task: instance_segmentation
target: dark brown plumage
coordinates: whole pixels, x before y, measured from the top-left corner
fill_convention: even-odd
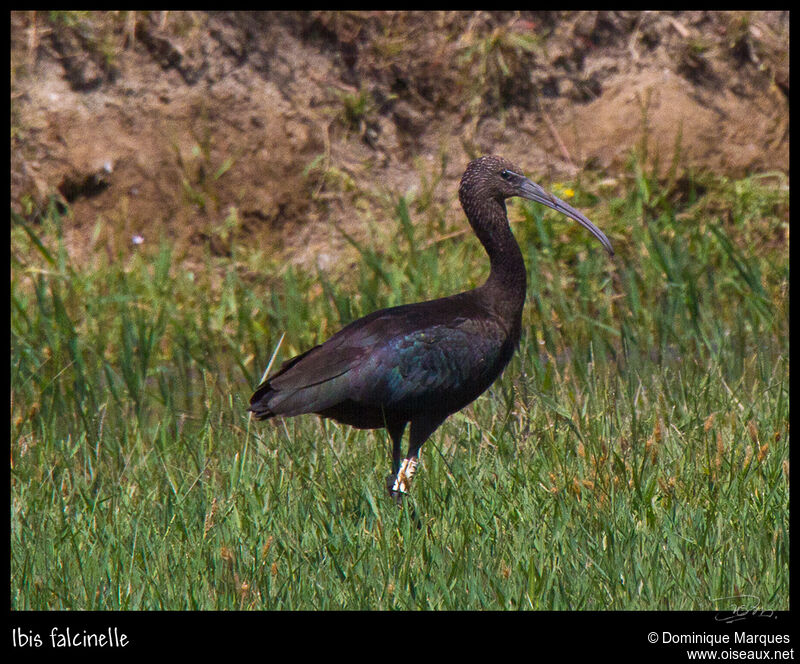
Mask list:
[[[587,218],[522,175],[520,169],[501,157],[487,156],[470,162],[461,180],[458,196],[472,228],[488,253],[491,269],[487,281],[476,289],[443,298],[376,311],[346,326],[324,343],[284,363],[280,369],[261,384],[251,398],[250,409],[258,419],[312,413],[360,428],[387,428],[393,443],[392,473],[388,479],[388,489],[397,499],[408,490],[422,444],[449,415],[459,410],[483,393],[499,376],[511,358],[519,342],[526,289],[526,273],[522,255],[508,224],[505,200],[516,195],[542,203],[583,224],[613,255],[609,240]],[[402,459],[401,438],[408,423],[411,427],[407,456]]]

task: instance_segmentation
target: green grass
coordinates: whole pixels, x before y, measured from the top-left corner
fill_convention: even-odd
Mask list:
[[[617,198],[579,189],[573,201],[611,237],[618,254],[612,262],[576,224],[538,207],[514,202],[511,217],[530,272],[521,348],[502,378],[474,404],[449,419],[425,446],[407,509],[399,509],[383,493],[390,455],[387,434],[360,431],[308,416],[267,424],[248,420],[246,402],[282,336],[282,359],[324,339],[342,325],[376,308],[453,293],[480,284],[489,269],[480,245],[470,234],[439,241],[445,219],[429,200],[396,199],[367,246],[359,244],[358,268],[340,277],[277,267],[252,248],[233,245],[233,258],[208,258],[205,268],[189,272],[165,245],[98,257],[92,266],[72,265],[59,238],[63,219],[54,206],[36,222],[11,214],[11,601],[13,609],[731,609],[729,597],[754,594],[765,609],[788,609],[789,584],[788,485],[789,425],[787,191],[765,177],[733,181],[707,178],[662,185],[638,171]]]

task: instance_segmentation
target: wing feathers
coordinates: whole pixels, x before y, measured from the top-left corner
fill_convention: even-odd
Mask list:
[[[288,416],[331,409],[342,403],[360,404],[366,408],[405,409],[423,399],[450,404],[468,398],[467,403],[485,389],[501,371],[511,354],[506,348],[509,336],[492,320],[480,316],[456,318],[429,302],[424,310],[415,304],[377,312],[351,324],[322,344],[284,363],[278,372],[264,382],[253,395],[250,408],[260,420],[280,414]]]

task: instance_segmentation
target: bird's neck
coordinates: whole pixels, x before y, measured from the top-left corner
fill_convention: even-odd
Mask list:
[[[480,290],[489,308],[507,322],[509,326],[518,330],[526,292],[526,271],[521,251],[509,225],[504,202],[491,199],[484,202],[479,209],[468,209],[465,205],[465,211],[476,234],[483,245],[490,259],[490,275]]]

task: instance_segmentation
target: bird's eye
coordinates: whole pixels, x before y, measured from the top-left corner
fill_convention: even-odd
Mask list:
[[[510,180],[512,176],[512,172],[508,170],[502,170],[500,174],[503,179],[506,180]]]

